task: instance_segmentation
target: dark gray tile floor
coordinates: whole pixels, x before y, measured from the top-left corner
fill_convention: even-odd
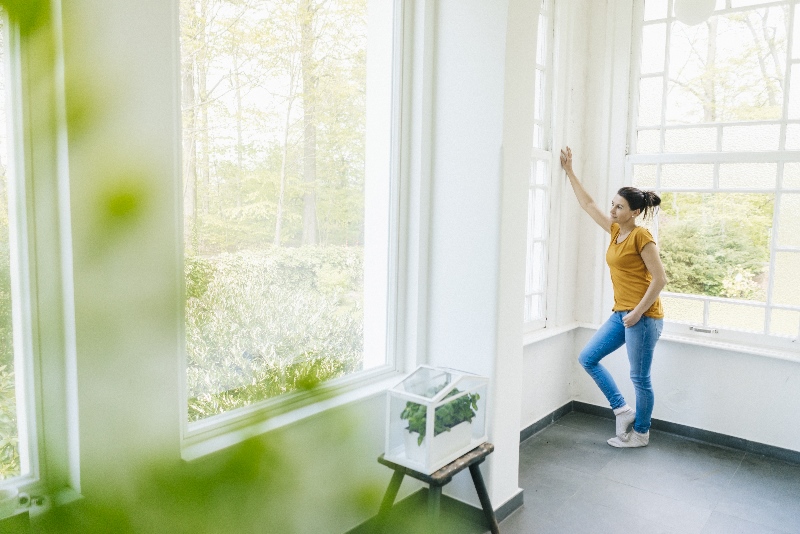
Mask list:
[[[650,446],[638,449],[615,449],[605,443],[614,433],[614,421],[576,412],[572,412],[522,443],[520,451],[520,485],[524,490],[524,506],[500,523],[503,534],[597,534],[627,532],[654,534],[800,534],[800,465],[786,463],[761,456],[715,446],[652,430]]]

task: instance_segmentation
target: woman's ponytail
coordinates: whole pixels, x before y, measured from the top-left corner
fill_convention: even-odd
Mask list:
[[[658,211],[661,201],[660,197],[656,193],[652,191],[644,191],[645,201],[645,209],[643,210],[643,214],[645,218],[652,218]]]

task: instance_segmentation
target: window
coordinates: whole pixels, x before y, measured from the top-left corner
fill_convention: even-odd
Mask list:
[[[10,191],[14,186],[13,179],[9,167],[8,124],[6,110],[7,95],[5,73],[8,71],[4,68],[0,74],[0,479],[4,480],[22,474],[23,470],[20,459],[19,443],[20,439],[18,427],[16,373],[15,357],[20,351],[19,343],[15,347],[14,316],[18,313],[17,298],[12,299],[12,261],[18,261],[11,256],[18,253],[12,247],[12,232],[16,231],[10,206],[15,197]],[[0,64],[5,65],[8,57],[7,48],[7,25],[3,16],[0,20],[2,26],[0,52]]]
[[[550,126],[550,90],[552,66],[553,7],[552,0],[543,0],[541,5],[538,26],[537,60],[535,78],[534,130],[531,163],[531,175],[529,184],[525,306],[525,321],[528,330],[544,326],[546,317],[547,257],[548,232],[547,223],[549,211],[550,181],[552,160]]]
[[[244,3],[231,0],[181,0],[181,16],[185,281],[186,293],[187,420],[193,422],[264,401],[299,393],[319,383],[393,369],[389,304],[392,298],[395,226],[394,117],[399,3],[374,0],[257,0]]]
[[[647,0],[637,20],[642,21],[639,54],[634,63],[633,125],[626,170],[634,186],[657,190],[662,198],[661,214],[654,226],[669,281],[663,300],[667,320],[701,331],[745,332],[790,339],[800,336],[800,184],[800,52],[800,15],[795,1],[769,2],[753,0],[720,0],[708,21],[688,27],[672,16],[672,0]]]
[[[33,183],[30,161],[46,146],[51,148],[52,136],[51,123],[37,120],[52,112],[52,108],[34,105],[34,97],[39,104],[52,97],[50,81],[41,83],[38,95],[28,94],[22,72],[35,64],[40,68],[45,62],[37,58],[23,58],[30,44],[17,25],[10,22],[5,11],[0,9],[0,166],[0,488],[11,487],[39,492],[44,476],[53,487],[61,487],[64,473],[59,467],[41,468],[42,460],[62,460],[62,450],[44,452],[40,446],[50,435],[55,449],[65,442],[65,435],[54,430],[64,424],[63,414],[59,411],[67,398],[56,375],[61,371],[51,372],[53,400],[58,399],[59,409],[48,411],[49,422],[37,421],[37,413],[44,411],[45,400],[52,392],[37,390],[34,376],[39,377],[43,358],[63,365],[63,345],[53,354],[43,354],[44,344],[36,335],[55,338],[63,335],[62,326],[49,321],[61,311],[61,272],[56,280],[38,280],[39,270],[47,274],[52,265],[60,266],[60,256],[45,243],[36,252],[31,243],[54,231],[47,223],[56,218],[61,206],[50,203],[37,214],[35,197],[49,185],[44,177],[39,185]],[[47,285],[51,299],[48,304],[59,309],[56,314],[37,308],[39,282]],[[35,262],[37,253],[50,256],[40,265]],[[36,130],[41,136],[37,146],[30,141]],[[38,130],[45,123],[47,132]],[[53,180],[57,173],[48,173]]]

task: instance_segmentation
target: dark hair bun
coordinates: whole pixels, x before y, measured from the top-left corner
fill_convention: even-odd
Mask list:
[[[652,218],[657,212],[661,202],[660,197],[652,191],[644,191],[634,187],[627,186],[619,189],[618,194],[626,200],[631,210],[641,210],[641,214],[645,219]]]

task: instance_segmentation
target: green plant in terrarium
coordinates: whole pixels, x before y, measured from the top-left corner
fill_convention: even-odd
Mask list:
[[[471,422],[476,415],[478,407],[477,403],[480,398],[479,393],[467,394],[435,409],[434,436],[449,430],[462,422]],[[426,434],[426,406],[408,401],[400,417],[408,422],[407,431],[419,433],[418,445],[421,445]],[[461,392],[455,388],[444,399],[450,398]]]

